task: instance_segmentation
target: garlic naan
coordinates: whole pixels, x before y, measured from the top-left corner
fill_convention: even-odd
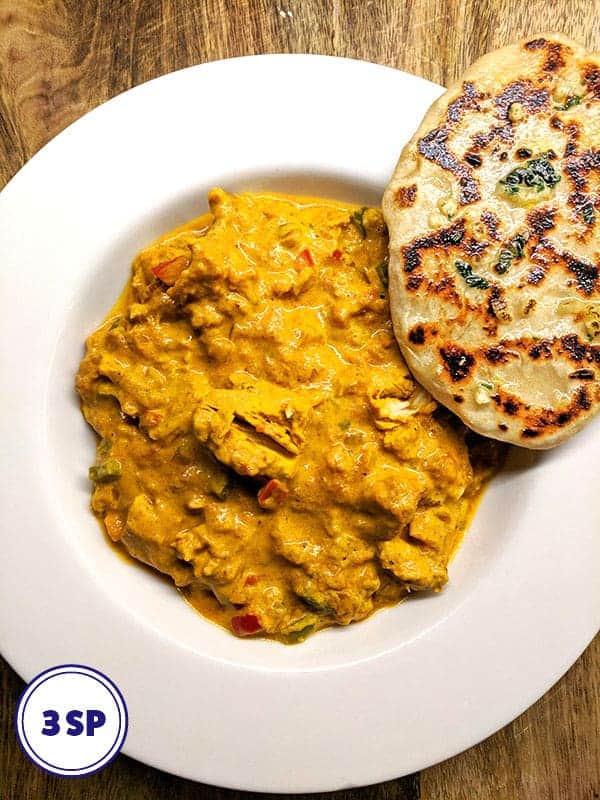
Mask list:
[[[555,446],[578,430],[599,409],[600,391],[600,54],[591,54],[562,35],[552,33],[532,37],[481,58],[430,109],[414,137],[404,149],[384,197],[383,210],[390,234],[390,299],[395,332],[407,362],[418,380],[438,399],[478,433],[538,450]]]

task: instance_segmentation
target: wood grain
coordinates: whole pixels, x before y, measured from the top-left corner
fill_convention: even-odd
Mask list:
[[[407,0],[403,3],[392,0],[203,0],[0,0],[0,186],[4,185],[39,148],[82,114],[123,90],[174,69],[209,60],[262,52],[311,52],[363,58],[407,70],[447,85],[478,55],[522,36],[550,29],[561,30],[600,51],[600,0]],[[483,743],[457,757],[414,776],[373,787],[328,795],[335,800],[592,800],[600,797],[600,690],[600,641],[598,637],[571,670],[545,697],[513,723]],[[0,665],[1,694],[0,789],[1,800],[118,800],[146,800],[150,798],[238,800],[245,795],[179,780],[122,756],[100,774],[72,782],[50,777],[33,767],[19,751],[12,729],[12,718],[22,683],[7,665]]]

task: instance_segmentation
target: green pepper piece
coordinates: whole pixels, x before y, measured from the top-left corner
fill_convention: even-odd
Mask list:
[[[364,240],[367,236],[367,232],[364,223],[364,214],[367,209],[366,207],[362,207],[359,211],[354,211],[350,216],[350,221],[356,226],[362,237]]]
[[[302,601],[312,609],[316,613],[325,615],[333,613],[333,609],[325,603],[318,599],[312,596],[306,595],[298,595]]]
[[[122,469],[121,464],[116,458],[110,458],[100,464],[93,466],[89,468],[89,479],[94,482],[99,483],[107,482],[119,479],[122,474]]]
[[[223,472],[219,472],[210,477],[208,484],[208,490],[220,500],[225,500],[228,494],[230,486],[229,483],[229,478],[227,474]]]
[[[388,266],[388,259],[386,258],[381,262],[377,265],[376,270],[379,278],[384,289],[387,290],[389,285]]]
[[[298,643],[303,641],[313,632],[315,628],[315,624],[310,624],[296,631],[293,631],[286,636],[288,643],[293,644]]]

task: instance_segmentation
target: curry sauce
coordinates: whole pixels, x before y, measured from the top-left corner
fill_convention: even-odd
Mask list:
[[[85,417],[99,435],[96,464],[89,471],[93,482],[92,507],[111,539],[124,547],[131,556],[170,576],[192,605],[239,636],[260,634],[292,643],[323,627],[353,623],[417,590],[440,590],[447,579],[447,565],[487,479],[498,465],[501,446],[473,436],[413,381],[393,337],[387,302],[387,232],[380,212],[324,200],[265,194],[232,195],[216,189],[208,194],[211,213],[162,237],[136,256],[126,291],[101,327],[90,336],[76,381]]]

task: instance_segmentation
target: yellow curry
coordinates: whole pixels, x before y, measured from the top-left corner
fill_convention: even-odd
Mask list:
[[[217,189],[209,193],[210,214],[159,239],[135,258],[130,284],[104,324],[89,337],[77,380],[84,416],[101,437],[90,476],[94,484],[92,506],[113,542],[120,542],[133,557],[170,576],[195,608],[239,635],[261,634],[292,643],[325,626],[351,624],[417,590],[439,590],[447,580],[447,566],[485,482],[499,461],[499,446],[471,435],[414,382],[400,354],[392,332],[387,303],[387,235],[381,212],[322,200],[265,194],[231,195]]]

